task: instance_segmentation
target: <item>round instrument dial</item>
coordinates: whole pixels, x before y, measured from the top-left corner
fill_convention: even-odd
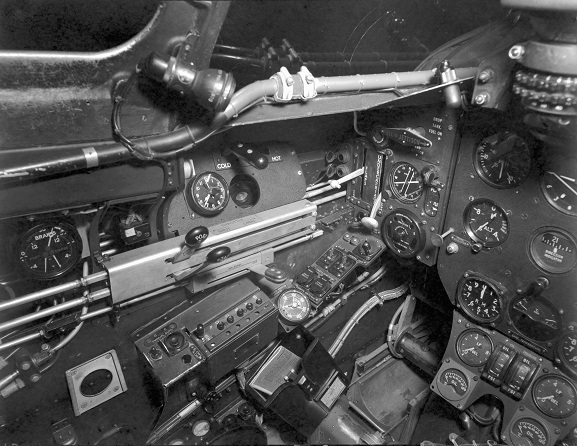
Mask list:
[[[484,365],[491,355],[493,347],[490,337],[484,333],[478,330],[470,330],[462,333],[457,340],[457,352],[462,361],[469,366],[478,367]]]
[[[502,312],[502,300],[499,291],[491,284],[484,280],[479,278],[472,277],[463,280],[458,288],[458,302],[465,313],[474,320],[481,323],[490,323],[496,321],[500,316]]]
[[[548,375],[540,378],[535,384],[533,388],[533,399],[538,409],[546,415],[556,418],[563,418],[568,416],[575,412],[576,406],[577,391],[574,385],[564,377]]]
[[[420,172],[411,163],[402,162],[394,165],[389,175],[389,185],[392,193],[395,198],[404,203],[414,203],[421,197],[423,190],[423,181]]]
[[[189,204],[192,209],[200,215],[209,216],[215,215],[223,211],[229,200],[229,190],[228,185],[223,177],[213,172],[207,172],[196,176],[188,185],[186,196]]]
[[[414,257],[423,248],[425,241],[425,235],[415,215],[409,211],[403,210],[398,210],[386,216],[382,223],[381,232],[384,241],[391,250],[400,257],[407,258]]]
[[[511,188],[516,187],[523,183],[530,173],[531,165],[531,151],[528,145],[522,138],[515,134],[510,132],[503,132],[484,139],[477,147],[475,151],[474,164],[477,171],[482,180],[491,186],[498,188]]]
[[[16,247],[20,266],[25,272],[36,279],[45,280],[61,276],[76,266],[81,257],[82,249],[81,237],[75,227],[67,223],[57,222],[40,224],[30,229],[20,237]]]
[[[495,247],[503,244],[509,235],[509,221],[505,211],[500,206],[488,199],[481,199],[473,202],[465,209],[464,220],[465,228],[468,234],[472,239],[486,247]]]
[[[449,400],[459,400],[466,394],[469,388],[469,384],[468,379],[464,373],[457,369],[453,368],[449,368],[441,373],[438,379],[438,389],[442,396]]]
[[[289,289],[282,292],[279,297],[278,302],[279,313],[284,320],[292,324],[299,324],[307,318],[310,312],[311,308],[310,302],[306,295],[297,289]]]
[[[193,428],[193,434],[198,437],[201,437],[207,434],[210,430],[210,423],[206,420],[199,420],[194,423]]]
[[[543,342],[551,340],[558,336],[558,332],[561,326],[561,319],[558,311],[547,299],[542,296],[525,296],[512,301],[509,312],[511,321],[517,330],[523,335],[531,339],[539,342]]]
[[[541,183],[543,192],[549,203],[555,208],[560,211],[570,215],[577,216],[577,156],[568,157],[558,156],[554,156],[550,163],[549,168],[543,175]]]
[[[573,237],[568,233],[560,229],[554,228],[542,228],[532,237],[530,247],[530,253],[533,260],[540,268],[547,272],[559,274],[568,272],[574,268],[577,263],[577,245]]]
[[[549,439],[546,428],[539,422],[530,418],[521,418],[511,424],[510,431],[510,435],[511,441],[514,446],[544,446],[548,445]]]
[[[577,332],[569,332],[561,337],[558,342],[557,353],[557,357],[561,363],[563,369],[577,379]]]

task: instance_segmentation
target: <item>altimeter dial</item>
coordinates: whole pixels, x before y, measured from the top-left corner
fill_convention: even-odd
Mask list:
[[[504,243],[509,235],[509,221],[505,211],[498,205],[492,201],[487,199],[481,199],[472,202],[465,211],[464,218],[464,222],[465,228],[469,236],[475,241],[480,243],[486,247],[495,247]]]

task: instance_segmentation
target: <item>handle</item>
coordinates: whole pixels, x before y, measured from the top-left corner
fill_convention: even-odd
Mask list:
[[[237,145],[225,149],[223,155],[229,152],[233,154],[247,162],[252,166],[260,170],[264,169],[268,166],[269,162],[268,158],[257,150],[241,143],[238,143]]]

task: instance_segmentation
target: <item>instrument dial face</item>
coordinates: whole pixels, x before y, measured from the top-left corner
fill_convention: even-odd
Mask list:
[[[187,197],[189,204],[193,210],[199,214],[206,216],[210,216],[215,215],[223,211],[229,200],[229,190],[228,185],[222,176],[212,172],[206,172],[195,177],[187,186]]]
[[[546,299],[542,296],[532,296],[528,297],[522,297],[513,301],[509,310],[511,321],[516,329],[523,335],[535,341],[543,342],[551,340],[558,336],[558,332],[561,326],[561,322],[559,313],[555,307]]]
[[[425,240],[425,235],[415,215],[409,211],[399,210],[386,216],[382,224],[381,231],[383,239],[389,248],[396,254],[401,257],[406,258],[414,257],[423,247]]]
[[[516,134],[508,132],[503,132],[486,138],[480,143],[475,152],[474,163],[477,172],[483,181],[492,186],[498,188],[511,188],[516,187],[523,183],[530,173],[531,165],[531,150],[525,141]]]
[[[402,162],[394,165],[389,175],[389,183],[391,191],[394,197],[403,203],[414,203],[421,197],[423,190],[423,181],[420,172],[411,163]]]
[[[553,207],[562,212],[570,215],[577,216],[577,157],[574,156],[570,157],[556,156],[551,161],[549,168],[543,175],[541,184],[543,192],[548,201]]]
[[[573,377],[577,379],[577,332],[570,332],[561,337],[558,343],[557,355],[565,371],[573,375]]]
[[[577,244],[571,235],[559,229],[553,228],[545,228],[538,231],[533,237],[531,241],[530,250],[531,257],[538,266],[547,272],[559,274],[567,272],[574,268],[577,263]]]
[[[80,260],[82,249],[81,237],[75,227],[66,223],[43,223],[32,228],[20,237],[17,247],[19,263],[26,273],[40,280],[48,280],[62,275],[71,270]]]
[[[533,388],[533,399],[538,409],[546,415],[556,418],[563,418],[568,416],[575,412],[576,407],[577,391],[572,383],[563,377],[559,376],[554,376],[548,375],[541,378],[536,382]]]
[[[300,323],[308,317],[311,307],[310,302],[306,295],[297,289],[289,289],[281,293],[278,302],[279,313],[283,319],[290,323]]]
[[[193,426],[193,434],[198,437],[201,437],[207,434],[210,430],[210,423],[206,420],[200,420],[196,422],[195,422]]]
[[[457,400],[462,398],[467,393],[469,386],[468,378],[459,370],[454,368],[450,368],[441,373],[439,380],[439,392],[446,398],[450,400]]]
[[[470,330],[462,333],[457,341],[457,352],[462,361],[469,366],[478,367],[484,365],[488,360],[492,352],[492,342],[488,335],[478,330]]]
[[[540,423],[530,418],[521,418],[512,424],[510,428],[511,440],[514,446],[547,446],[549,439],[546,428]]]
[[[465,211],[464,220],[465,228],[468,234],[472,239],[486,247],[495,247],[504,243],[509,235],[509,221],[505,211],[498,204],[486,199],[483,199],[472,202]]]
[[[470,317],[474,320],[481,323],[488,323],[496,321],[500,317],[502,310],[502,300],[499,292],[493,285],[479,278],[468,278],[460,284],[458,291],[458,300],[463,310]]]

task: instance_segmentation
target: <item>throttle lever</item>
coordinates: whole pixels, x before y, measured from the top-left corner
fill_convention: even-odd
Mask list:
[[[268,158],[257,150],[247,145],[240,143],[235,145],[237,146],[229,147],[223,149],[222,155],[226,156],[231,153],[243,160],[249,163],[249,164],[257,169],[262,170],[268,166],[269,162]]]
[[[214,249],[208,253],[204,262],[200,265],[195,268],[194,267],[188,268],[172,274],[169,276],[178,281],[182,280],[194,274],[198,273],[206,267],[211,264],[218,263],[223,261],[230,256],[231,252],[232,252],[230,248],[226,246],[222,246]]]
[[[174,263],[177,263],[189,259],[196,250],[204,240],[208,237],[209,233],[209,229],[203,226],[198,226],[188,231],[185,237],[184,245],[181,250],[178,254],[167,261]]]

